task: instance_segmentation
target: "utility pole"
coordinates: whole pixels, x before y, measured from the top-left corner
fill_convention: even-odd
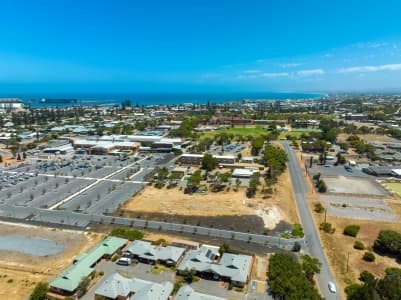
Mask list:
[[[324,219],[324,223],[326,223],[327,217],[327,208],[325,208],[325,214]]]
[[[350,253],[348,250],[347,255],[347,262],[346,271],[348,274],[349,265],[349,261]]]

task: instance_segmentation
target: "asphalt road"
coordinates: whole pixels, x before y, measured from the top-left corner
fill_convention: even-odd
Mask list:
[[[288,156],[288,167],[290,174],[298,209],[305,235],[305,244],[303,248],[305,252],[314,257],[319,259],[322,264],[320,272],[321,273],[316,276],[321,293],[324,298],[328,300],[341,299],[340,293],[335,294],[331,293],[328,288],[328,281],[336,282],[332,274],[321,243],[319,237],[306,201],[305,194],[308,190],[304,177],[304,171],[299,164],[294,151],[290,146],[288,142],[281,142]]]

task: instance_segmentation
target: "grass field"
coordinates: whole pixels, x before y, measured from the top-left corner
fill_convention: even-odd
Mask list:
[[[294,128],[293,127],[292,132],[307,133],[315,133],[322,132],[322,130],[320,129],[304,128]]]
[[[394,192],[400,197],[401,197],[401,182],[385,182],[384,185],[386,186]]]
[[[216,135],[223,134],[221,133],[236,135],[241,135],[245,137],[247,136],[251,136],[253,137],[263,135],[268,135],[269,131],[265,128],[260,126],[255,126],[257,127],[236,127],[228,129],[224,129],[213,131],[202,133],[201,138],[202,139],[211,138],[209,139],[214,139]]]
[[[302,132],[295,132],[291,131],[291,132],[286,131],[282,131],[281,133],[280,131],[279,139],[281,139],[282,140],[287,138],[287,136],[295,137],[297,139],[301,138],[299,137],[304,133]]]

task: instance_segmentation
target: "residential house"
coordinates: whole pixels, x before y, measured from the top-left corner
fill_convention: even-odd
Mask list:
[[[174,299],[177,300],[226,300],[226,298],[219,297],[201,293],[194,291],[189,285],[185,285],[179,289]]]
[[[181,259],[186,249],[180,247],[170,246],[152,245],[151,242],[139,240],[135,240],[125,251],[125,255],[129,257],[138,259],[139,261],[151,264],[161,263],[170,266],[174,266],[181,261]]]
[[[129,240],[116,237],[109,237],[98,244],[88,252],[80,254],[74,261],[72,265],[63,273],[49,283],[50,291],[61,295],[72,296],[77,290],[79,285],[83,279],[91,274],[94,270],[94,266],[103,258],[109,258],[124,247]]]
[[[220,260],[218,262],[219,254],[219,248],[217,247],[207,245],[203,245],[199,250],[193,250],[189,251],[177,268],[178,274],[182,274],[187,270],[195,269],[197,275],[203,278],[215,280],[221,280],[229,282],[238,287],[243,287],[248,281],[252,269],[254,258],[248,255],[238,254],[224,253]]]
[[[126,278],[117,273],[114,273],[107,278],[95,291],[95,299],[129,300],[168,300],[173,290],[173,284],[169,282],[156,283],[135,278],[132,279]]]

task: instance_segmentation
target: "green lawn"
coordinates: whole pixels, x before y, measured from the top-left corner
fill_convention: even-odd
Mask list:
[[[391,189],[393,191],[400,197],[401,197],[401,181],[400,183],[394,182],[385,182],[384,185]]]
[[[290,132],[282,131],[284,132],[280,132],[279,139],[283,140],[284,138],[284,140],[288,137],[286,136],[296,137],[294,138],[299,139],[303,132]]]
[[[157,275],[163,272],[175,272],[175,268],[173,267],[168,267],[163,265],[157,264],[151,268],[151,273]]]
[[[210,139],[214,139],[216,135],[223,133],[229,134],[246,136],[250,136],[254,137],[255,136],[259,136],[263,134],[265,135],[269,134],[269,132],[266,128],[259,126],[255,126],[257,127],[236,127],[228,129],[223,129],[214,131],[206,132],[201,134],[201,139],[210,138]]]
[[[322,130],[320,129],[304,128],[293,128],[292,131],[293,132],[307,133],[311,133],[316,132],[314,133],[322,132]]]

